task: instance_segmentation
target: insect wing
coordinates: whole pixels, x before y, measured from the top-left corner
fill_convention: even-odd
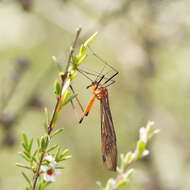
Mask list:
[[[117,166],[117,149],[116,140],[116,136],[115,132],[112,118],[110,109],[109,104],[108,94],[104,94],[106,95],[99,101],[101,101],[100,105],[101,111],[101,133],[102,151],[102,157],[104,165],[106,166],[108,170],[110,170],[115,171]]]

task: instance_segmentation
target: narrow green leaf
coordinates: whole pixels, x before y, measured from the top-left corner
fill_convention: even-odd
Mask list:
[[[58,144],[57,152],[55,157],[55,161],[59,161],[60,151],[61,149],[59,145]]]
[[[57,79],[54,84],[54,92],[58,97],[61,93],[61,85],[59,81]]]
[[[59,157],[58,161],[62,161],[67,160],[72,158],[72,156],[71,155],[67,155],[69,156]]]
[[[57,166],[56,169],[63,169],[65,168],[61,166]]]
[[[61,133],[65,130],[62,128],[60,129],[54,130],[56,131],[52,133],[51,136],[52,137],[53,137],[59,134],[60,133]]]
[[[46,142],[45,137],[42,136],[40,140],[40,144],[41,150],[45,150],[47,145],[46,146]]]
[[[38,148],[33,154],[32,156],[31,156],[33,161],[36,162],[37,162],[37,156],[36,156],[38,152]]]
[[[78,59],[80,59],[84,54],[85,56],[85,54],[87,47],[86,45],[85,47],[83,43],[80,48],[79,55],[78,54]]]
[[[127,165],[131,162],[132,156],[133,155],[132,152],[128,152],[124,159],[124,160],[125,165]]]
[[[98,33],[99,32],[96,32],[92,35],[85,41],[84,46],[86,47],[94,40]]]
[[[23,141],[22,145],[25,151],[28,151],[29,148],[28,145],[26,145]]]
[[[116,189],[121,187],[129,183],[130,182],[126,179],[123,179],[119,181],[116,186]]]
[[[32,187],[31,182],[28,176],[23,172],[21,172],[21,173],[31,188],[31,185]]]
[[[53,118],[52,122],[53,126],[56,122],[58,118],[58,112],[56,111]]]
[[[67,104],[72,100],[78,96],[78,94],[74,94],[70,96],[64,101],[63,105],[66,105]]]
[[[33,138],[32,137],[29,144],[29,148],[28,146],[29,149],[29,153],[31,151],[33,143]]]
[[[58,148],[59,144],[58,146],[57,144],[53,146],[47,150],[48,153]]]
[[[22,135],[23,139],[23,141],[27,148],[28,142],[27,136],[24,132]]]
[[[32,168],[26,165],[18,163],[16,163],[16,166],[27,169],[31,170]]]
[[[23,153],[29,160],[31,157],[29,153],[29,152],[24,151]]]
[[[50,182],[43,182],[43,189],[44,189],[53,182],[48,181]]]
[[[25,155],[23,152],[19,152],[19,154],[22,158],[28,162],[30,162],[30,159],[26,156]]]
[[[61,152],[60,156],[62,157],[67,155],[69,153],[69,149],[65,149],[65,150]]]
[[[86,53],[85,55],[81,56],[79,60],[78,61],[77,65],[81,64],[83,61],[84,63],[84,61],[87,57]]]
[[[140,139],[137,143],[136,152],[137,153],[135,157],[137,158],[135,159],[139,159],[142,155],[145,149],[146,144],[145,143],[144,141],[140,141]]]
[[[128,170],[125,174],[125,176],[124,174],[125,179],[129,179],[132,175],[134,173],[134,169],[132,168]]]

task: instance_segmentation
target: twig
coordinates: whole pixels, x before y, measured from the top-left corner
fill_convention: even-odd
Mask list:
[[[71,46],[69,55],[65,72],[63,76],[62,77],[62,86],[61,88],[63,89],[65,83],[65,79],[67,78],[68,73],[68,69],[74,52],[80,33],[82,29],[79,27],[77,30],[75,38]],[[57,101],[55,105],[52,117],[48,126],[48,136],[50,135],[53,129],[53,124],[61,101],[61,95],[57,97]],[[41,155],[39,163],[36,171],[34,177],[32,186],[32,190],[35,190],[38,179],[40,175],[40,170],[45,154],[45,150],[44,150]],[[46,141],[46,149],[49,143],[49,139],[47,136]]]

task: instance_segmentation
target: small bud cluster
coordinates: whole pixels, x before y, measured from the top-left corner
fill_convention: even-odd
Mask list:
[[[131,176],[134,172],[134,170],[133,168],[127,169],[129,168],[131,164],[145,156],[146,156],[149,154],[149,150],[146,149],[147,145],[149,141],[155,134],[159,133],[159,129],[155,129],[154,123],[155,122],[149,121],[145,127],[140,128],[139,133],[139,140],[137,141],[136,148],[133,152],[129,152],[124,155],[122,153],[120,157],[121,159],[120,167],[117,168],[117,175],[115,179],[112,179],[112,178],[108,180],[106,185],[104,189],[99,181],[98,184],[103,190],[115,190],[119,189],[124,185],[128,184]]]

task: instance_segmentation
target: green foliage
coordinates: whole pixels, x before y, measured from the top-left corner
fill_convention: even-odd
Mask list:
[[[54,93],[58,96],[60,96],[61,92],[61,85],[59,81],[57,79],[54,84]]]
[[[145,126],[147,127],[142,127],[139,132],[140,132],[139,136],[139,140],[137,141],[136,148],[134,152],[129,152],[124,155],[122,153],[120,157],[121,159],[120,167],[117,168],[117,175],[114,180],[112,178],[108,180],[106,185],[104,189],[103,187],[100,189],[107,190],[114,190],[119,189],[125,185],[129,183],[131,175],[133,174],[134,170],[133,168],[129,169],[127,168],[129,168],[131,164],[145,156],[149,153],[146,149],[148,141],[150,140],[152,136],[158,133],[159,131],[157,128],[156,130],[153,122],[147,122],[149,123]]]
[[[16,166],[21,167],[19,168],[30,170],[31,173],[35,174],[39,165],[40,158],[43,152],[44,153],[45,153],[44,159],[42,163],[42,167],[44,166],[50,169],[55,170],[64,169],[64,167],[60,165],[57,165],[63,161],[67,160],[72,157],[69,155],[69,151],[70,150],[66,149],[62,151],[61,150],[60,146],[57,144],[49,148],[47,148],[47,138],[49,141],[53,137],[54,137],[63,132],[63,129],[58,129],[52,133],[51,137],[45,136],[41,136],[41,137],[37,139],[37,145],[34,149],[33,144],[33,138],[29,139],[26,134],[23,134],[22,137],[23,141],[22,145],[23,149],[19,154],[24,160],[27,164],[20,163],[16,163]],[[51,185],[51,181],[47,181],[46,182],[45,177],[40,177],[37,184],[36,189],[45,189],[50,183]],[[31,190],[32,188],[32,181],[25,172],[22,172],[22,174],[29,186],[28,185],[25,189]],[[39,175],[43,174],[44,176],[47,175],[46,171],[41,170]],[[53,154],[51,153],[54,152]]]
[[[64,167],[58,164],[62,163],[62,162],[71,158],[69,154],[69,149],[61,150],[60,145],[56,144],[50,147],[48,146],[52,140],[52,138],[63,132],[63,129],[58,129],[53,131],[55,125],[58,118],[58,114],[63,107],[77,97],[78,94],[71,94],[71,91],[68,89],[71,84],[71,82],[77,75],[77,70],[79,65],[84,61],[87,56],[86,51],[88,46],[94,39],[97,34],[96,32],[86,40],[81,46],[79,51],[76,57],[71,50],[70,55],[71,58],[68,63],[68,69],[64,74],[63,71],[60,75],[62,80],[62,84],[57,80],[55,81],[54,86],[54,92],[56,95],[57,102],[52,115],[52,117],[50,120],[49,114],[47,108],[45,108],[45,121],[44,126],[45,130],[45,134],[40,137],[36,139],[37,146],[33,148],[33,138],[29,139],[25,133],[23,133],[22,138],[22,144],[23,150],[19,154],[24,160],[27,164],[19,163],[15,164],[21,168],[29,170],[31,171],[33,176],[30,180],[26,173],[22,172],[22,175],[29,185],[24,189],[29,190],[43,190],[50,184],[55,181],[55,177],[60,169],[64,169]],[[59,66],[58,62],[55,56],[51,57],[55,63]],[[74,43],[71,49],[74,50]],[[76,35],[76,41],[78,36]],[[62,78],[67,77],[64,79]]]

